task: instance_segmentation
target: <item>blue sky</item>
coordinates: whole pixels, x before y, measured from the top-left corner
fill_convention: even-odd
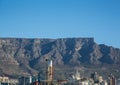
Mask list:
[[[94,37],[95,41],[100,44],[104,44],[115,47],[120,48],[120,0],[0,0],[0,37],[4,37],[33,38],[58,38],[77,37]]]

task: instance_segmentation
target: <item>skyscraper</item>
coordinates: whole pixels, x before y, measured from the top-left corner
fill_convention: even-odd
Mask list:
[[[116,78],[111,74],[108,79],[109,79],[108,84],[109,85],[116,85]]]

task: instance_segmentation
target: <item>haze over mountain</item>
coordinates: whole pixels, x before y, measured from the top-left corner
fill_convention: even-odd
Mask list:
[[[58,68],[59,69],[64,69],[66,68],[71,69],[75,67],[76,67],[83,70],[86,69],[93,69],[97,70],[101,69],[101,71],[104,71],[109,73],[117,71],[120,71],[120,69],[118,68],[120,65],[120,49],[109,46],[107,46],[103,44],[97,44],[94,40],[93,38],[69,38],[51,39],[37,39],[15,38],[0,38],[0,75],[18,76],[19,75],[36,75],[41,69],[45,69],[46,64],[45,59],[50,58],[54,61],[54,67]],[[108,70],[111,69],[111,71]]]

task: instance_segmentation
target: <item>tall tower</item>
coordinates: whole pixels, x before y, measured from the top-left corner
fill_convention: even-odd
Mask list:
[[[53,81],[53,63],[51,59],[46,59],[47,63],[47,80],[49,81]]]
[[[53,79],[53,64],[52,60],[49,60],[48,65],[48,80],[52,81]]]

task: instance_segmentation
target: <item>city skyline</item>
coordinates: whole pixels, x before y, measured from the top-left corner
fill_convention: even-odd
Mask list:
[[[0,32],[0,38],[7,37],[13,38],[11,37],[20,38],[58,38],[85,37],[94,37],[95,41],[96,42],[100,44],[104,44],[115,47],[120,48],[120,42],[119,38],[120,34],[120,4],[119,6],[120,2],[119,0],[114,1],[114,0],[64,0],[43,0],[45,1],[37,0],[36,1],[30,0],[0,0],[0,27],[1,31]]]

